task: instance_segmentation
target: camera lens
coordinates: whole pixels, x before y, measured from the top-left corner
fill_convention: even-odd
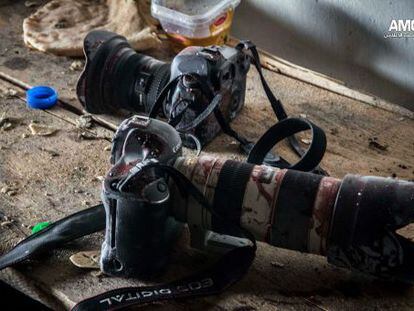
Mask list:
[[[86,65],[79,79],[77,87],[77,94],[80,101],[87,111],[93,113],[102,113],[115,112],[122,108],[130,111],[148,113],[162,89],[169,82],[170,72],[170,64],[155,59],[151,57],[135,52],[124,37],[105,31],[93,31],[86,36],[84,43],[84,51],[86,58]]]

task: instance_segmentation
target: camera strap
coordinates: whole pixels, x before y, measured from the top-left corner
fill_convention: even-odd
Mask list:
[[[238,281],[243,277],[251,265],[255,257],[256,243],[254,236],[247,230],[217,214],[205,197],[192,183],[187,177],[173,167],[156,163],[151,163],[144,167],[141,171],[155,167],[173,179],[181,193],[187,196],[191,196],[201,205],[212,213],[215,217],[219,217],[230,226],[236,228],[240,233],[251,241],[251,245],[232,249],[211,266],[201,271],[173,282],[151,286],[127,287],[112,290],[84,300],[73,307],[72,311],[99,310],[118,310],[130,306],[162,301],[219,294]],[[0,257],[0,270],[57,247],[65,243],[97,231],[103,230],[105,226],[105,212],[102,205],[97,205],[62,219],[50,225],[44,229],[30,236],[15,246],[11,251]]]
[[[328,175],[327,172],[318,166],[326,149],[326,139],[323,130],[318,127],[308,120],[300,118],[289,118],[285,110],[281,101],[275,97],[263,74],[262,66],[261,66],[259,54],[256,47],[252,42],[248,41],[241,41],[236,47],[236,49],[250,51],[251,55],[250,57],[259,75],[264,91],[279,122],[274,125],[266,132],[262,136],[256,144],[241,145],[242,150],[248,154],[248,163],[260,164],[265,163],[272,166],[307,171],[312,171],[317,174]],[[289,145],[301,159],[298,162],[292,165],[282,158],[276,165],[266,160],[266,155],[276,144],[284,139],[288,139]],[[298,133],[306,130],[311,130],[313,135],[310,147],[306,151],[302,148],[294,134]],[[259,158],[261,158],[261,161],[251,162]],[[284,123],[287,119],[293,120]],[[276,124],[283,123],[281,126]],[[305,122],[308,125],[304,126]]]
[[[233,227],[245,237],[251,241],[251,245],[232,249],[224,255],[214,264],[208,268],[199,272],[175,281],[169,283],[152,286],[132,287],[117,289],[86,299],[75,306],[71,311],[96,310],[116,310],[129,306],[169,300],[218,294],[225,290],[243,277],[254,260],[256,249],[256,242],[254,236],[248,231],[240,227],[240,225],[230,221],[217,213],[211,206],[206,198],[190,180],[178,170],[168,165],[164,165],[156,162],[151,162],[135,174],[140,174],[145,170],[153,168],[171,178],[177,186],[183,196],[192,197],[202,206],[216,217],[220,217],[222,221],[230,227]]]
[[[253,247],[240,247],[230,251],[223,256],[214,264],[210,267],[202,271],[179,280],[164,284],[152,286],[126,287],[109,291],[82,301],[75,306],[71,311],[102,310],[119,310],[126,307],[162,301],[206,296],[219,294],[238,281],[243,277],[251,265],[255,255],[255,251]]]
[[[223,115],[220,109],[220,105],[222,98],[221,94],[214,94],[207,82],[202,77],[195,73],[187,74],[197,82],[203,94],[209,99],[210,103],[189,123],[182,126],[179,124],[188,106],[176,114],[176,107],[172,107],[170,114],[168,117],[168,123],[176,128],[180,133],[184,135],[199,125],[213,112],[223,132],[237,140],[240,144],[240,148],[244,153],[248,155],[248,163],[252,159],[258,159],[263,153],[262,148],[267,150],[261,163],[281,168],[287,168],[310,171],[323,175],[329,174],[318,166],[325,151],[326,145],[326,139],[318,139],[324,136],[323,130],[307,120],[298,118],[289,118],[280,100],[276,98],[264,77],[259,55],[256,46],[249,41],[242,41],[235,48],[239,50],[245,50],[251,52],[250,58],[258,73],[264,90],[270,103],[272,108],[279,123],[289,119],[293,120],[278,126],[274,126],[263,135],[256,144],[250,141],[235,131]],[[269,153],[276,143],[284,139],[288,139],[289,145],[301,159],[295,164],[291,164],[280,156]],[[175,88],[178,82],[184,75],[181,75],[170,81],[161,92],[151,110],[149,116],[151,118],[155,118],[162,106],[170,91]],[[295,135],[290,133],[298,133],[306,130],[311,130],[313,134],[311,143],[309,148],[305,150],[301,147]],[[269,134],[275,134],[274,138]],[[195,136],[191,137],[196,141]],[[302,125],[306,123],[306,127]]]
[[[286,119],[288,116],[280,100],[275,97],[265,78],[264,77],[261,64],[259,55],[256,46],[250,41],[242,41],[234,48],[241,50],[247,50],[251,52],[251,59],[259,75],[262,85],[267,96],[270,102],[272,108],[278,120]]]
[[[310,146],[302,156],[299,161],[289,167],[291,169],[303,171],[310,171],[317,167],[324,155],[326,148],[326,137],[323,130],[306,119],[292,118],[286,118],[275,124],[265,132],[254,146],[249,154],[247,161],[249,163],[261,165],[264,161],[266,154],[279,142],[288,137],[294,137],[294,134],[307,130],[312,130],[312,138]]]
[[[32,258],[44,252],[58,247],[68,242],[104,229],[105,227],[105,211],[103,205],[101,204],[81,211],[59,220],[51,224],[42,230],[35,233],[23,240],[7,253],[0,257],[0,270],[19,263],[27,259]]]
[[[274,125],[262,135],[258,141],[254,144],[236,132],[225,119],[219,107],[222,98],[221,94],[213,94],[206,81],[196,74],[192,74],[193,78],[198,80],[202,92],[209,98],[211,98],[210,104],[197,116],[191,124],[184,128],[175,128],[181,132],[185,132],[201,123],[205,118],[213,112],[223,132],[237,140],[242,148],[248,155],[247,163],[256,164],[265,164],[282,168],[286,168],[304,171],[313,171],[323,175],[327,174],[321,169],[317,167],[322,159],[326,149],[326,137],[323,130],[308,120],[300,118],[289,118],[286,113],[280,101],[275,98],[263,76],[259,60],[255,61],[256,67],[261,77],[265,91],[268,96],[276,115],[278,116],[279,122]],[[279,142],[287,138],[292,147],[300,157],[299,162],[292,164],[280,157],[270,153],[271,149]],[[307,130],[311,130],[312,134],[311,142],[309,147],[306,151],[301,148],[294,134]],[[258,56],[257,51],[253,46],[252,50],[254,55]],[[174,122],[170,125],[176,126],[178,122]]]

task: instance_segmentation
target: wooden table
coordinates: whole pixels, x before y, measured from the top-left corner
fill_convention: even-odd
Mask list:
[[[5,252],[30,233],[30,227],[41,221],[53,221],[100,202],[100,179],[109,168],[109,147],[113,130],[122,118],[107,116],[96,118],[92,129],[87,130],[89,139],[82,138],[82,131],[76,125],[78,119],[83,113],[75,94],[75,85],[80,72],[71,70],[70,65],[75,60],[29,50],[22,42],[22,20],[34,9],[25,7],[22,1],[0,5],[0,116],[4,113],[11,121],[11,128],[0,130],[0,192],[0,253]],[[411,113],[394,107],[374,98],[352,90],[341,92],[347,87],[339,84],[334,91],[325,90],[336,83],[331,80],[313,74],[294,67],[285,71],[281,65],[265,71],[265,75],[274,92],[282,101],[291,115],[304,114],[327,131],[328,146],[323,165],[333,176],[342,177],[347,173],[369,174],[409,179],[414,177],[414,122]],[[271,247],[259,243],[258,254],[253,266],[243,280],[220,296],[154,305],[148,309],[177,310],[306,310],[310,309],[333,310],[368,310],[379,309],[408,310],[414,308],[414,293],[412,289],[392,284],[388,284],[330,266],[324,258]],[[1,278],[23,288],[33,296],[48,302],[56,309],[67,309],[83,298],[117,287],[144,284],[138,280],[129,280],[95,275],[96,271],[82,270],[72,265],[68,259],[70,255],[81,250],[98,250],[103,238],[101,232],[68,244],[65,248],[1,273]],[[233,123],[235,129],[252,139],[257,138],[276,121],[253,68],[248,74],[246,104],[241,114]],[[169,271],[153,282],[164,282],[192,272],[206,264],[205,256],[188,248],[184,237],[174,251]],[[29,110],[24,103],[24,83],[31,85],[51,85],[58,89],[62,103],[48,111]],[[221,134],[204,152],[240,159],[237,144],[229,137]],[[56,133],[49,136],[31,135],[28,126],[32,120],[56,129]],[[282,144],[279,148],[282,155],[294,160],[288,148]],[[311,84],[299,80],[303,73]],[[414,231],[409,228],[404,233],[414,237]]]

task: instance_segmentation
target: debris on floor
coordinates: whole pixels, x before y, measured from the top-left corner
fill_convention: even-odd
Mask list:
[[[100,270],[92,270],[90,273],[90,275],[97,278],[101,278],[105,276],[105,274]]]
[[[375,149],[383,151],[386,151],[388,149],[388,145],[379,143],[377,137],[372,137],[374,138],[369,138],[369,144],[368,144],[371,149]]]
[[[5,220],[7,221],[3,221],[0,223],[0,227],[8,226],[9,225],[13,224],[14,221],[12,220]]]
[[[100,182],[104,181],[104,176],[100,175],[99,176],[95,176],[94,180],[95,178],[95,180]]]
[[[8,89],[2,89],[0,93],[0,97],[3,98],[9,99],[17,96],[18,93],[17,90],[10,88],[6,88]]]
[[[29,8],[34,7],[39,5],[40,4],[36,1],[25,1],[24,5]]]
[[[156,33],[158,22],[152,18],[150,11],[150,4],[146,1],[121,1],[117,0],[99,1],[69,0],[53,0],[38,9],[23,21],[23,38],[26,45],[43,52],[47,52],[67,56],[79,56],[83,55],[83,40],[87,33],[93,29],[106,29],[110,31],[116,32],[126,37],[135,50],[145,50],[158,47],[162,44]]]
[[[41,124],[31,121],[31,122],[28,126],[33,136],[50,136],[55,134],[55,133],[59,130],[50,126]]]
[[[0,215],[0,227],[2,227],[10,225],[14,223],[14,220],[9,218],[9,217],[5,215],[4,214],[2,218]]]
[[[330,134],[335,136],[336,135],[340,132],[339,131],[337,128],[334,128],[330,129]]]
[[[84,132],[79,133],[78,137],[81,139],[86,140],[90,140],[101,139],[104,137],[99,137],[99,136],[93,133],[84,131]]]
[[[276,261],[272,261],[271,264],[272,267],[280,268],[284,268],[285,265],[282,263]]]
[[[12,129],[13,128],[13,124],[10,122],[6,122],[8,123],[4,123],[1,128],[3,131],[7,131]]]
[[[321,305],[322,303],[322,302],[318,300],[313,296],[311,296],[307,298],[305,297],[304,299],[305,301],[308,305],[316,308],[323,311],[327,311],[329,310],[325,308]]]
[[[6,185],[7,186],[4,186],[0,189],[0,193],[3,194],[5,194],[9,196],[13,196],[17,194],[19,189],[18,188],[14,186],[10,186]]]
[[[7,119],[6,114],[4,111],[0,116],[0,126],[1,126],[6,122],[7,122],[8,117]]]
[[[11,118],[6,117],[6,113],[4,111],[0,116],[0,129],[4,131],[11,130],[13,127],[13,122]]]
[[[80,60],[76,60],[72,62],[69,68],[70,70],[75,71],[81,71],[84,67],[84,62]]]
[[[92,128],[93,124],[93,120],[92,115],[88,114],[84,114],[86,115],[82,115],[76,120],[76,124],[77,128],[84,129],[88,129]]]
[[[78,133],[78,139],[85,140],[97,140],[101,139],[110,141],[111,139],[108,135],[100,133],[96,133],[88,131],[83,131]]]
[[[301,141],[303,143],[306,145],[310,145],[311,141],[311,139],[302,138]]]
[[[53,150],[47,149],[43,147],[42,147],[38,148],[38,149],[45,152],[49,154],[51,158],[56,157],[60,155],[59,153]]]
[[[72,263],[76,266],[80,268],[93,269],[99,269],[100,251],[84,251],[76,253],[69,258]]]

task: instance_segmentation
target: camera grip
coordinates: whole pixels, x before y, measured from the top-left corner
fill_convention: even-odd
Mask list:
[[[168,253],[174,240],[177,238],[180,231],[181,225],[168,215],[168,194],[166,200],[157,203],[141,200],[135,200],[125,197],[111,198],[103,195],[106,215],[106,225],[105,240],[102,246],[101,263],[101,270],[107,274],[115,276],[130,277],[147,277],[161,272],[168,258]]]

